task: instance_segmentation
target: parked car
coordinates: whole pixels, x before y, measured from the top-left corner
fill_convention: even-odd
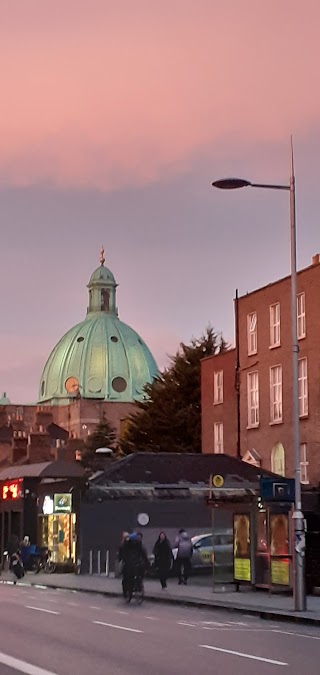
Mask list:
[[[191,562],[193,571],[204,572],[208,572],[212,569],[213,553],[214,551],[215,566],[215,570],[217,577],[217,581],[221,580],[226,582],[233,580],[233,529],[226,529],[224,530],[216,530],[214,534],[202,534],[194,536],[191,539],[193,546],[193,554]],[[151,574],[154,569],[154,556],[150,554],[149,558]],[[177,547],[172,550],[174,559],[173,568],[173,572],[175,575],[175,563],[177,556]]]

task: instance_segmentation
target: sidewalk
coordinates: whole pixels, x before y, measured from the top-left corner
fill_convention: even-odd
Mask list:
[[[307,603],[307,612],[293,612],[293,600],[291,596],[272,594],[265,592],[242,589],[238,592],[212,592],[208,578],[205,586],[202,579],[192,578],[187,587],[178,585],[176,579],[169,579],[168,589],[162,591],[157,580],[145,579],[145,589],[146,599],[156,602],[214,609],[234,610],[268,619],[305,623],[320,624],[320,597],[308,596]],[[121,580],[113,577],[65,574],[55,574],[51,575],[27,573],[25,577],[16,584],[31,585],[117,597],[121,597]],[[10,573],[3,573],[0,577],[0,583],[12,583],[14,576]]]

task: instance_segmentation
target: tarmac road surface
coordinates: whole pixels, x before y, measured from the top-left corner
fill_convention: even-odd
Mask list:
[[[320,628],[283,623],[270,622],[236,613],[162,605],[145,602],[140,606],[133,604],[127,605],[122,600],[65,591],[2,585],[0,589],[0,675],[17,675],[22,672],[31,675],[130,675],[214,675],[258,675],[286,674],[301,675],[309,672],[317,675],[320,671]]]

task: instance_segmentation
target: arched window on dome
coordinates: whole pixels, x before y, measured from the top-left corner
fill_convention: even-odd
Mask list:
[[[283,446],[281,443],[277,443],[273,448],[271,452],[271,470],[272,472],[285,477],[285,451]]]
[[[101,311],[109,311],[110,299],[110,294],[108,290],[106,289],[102,289],[101,292]]]

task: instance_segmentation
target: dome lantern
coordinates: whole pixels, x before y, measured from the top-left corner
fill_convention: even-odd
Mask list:
[[[105,260],[104,254],[105,254],[103,246],[100,253],[100,265],[92,274],[88,285],[89,293],[89,302],[87,312],[88,314],[94,312],[106,312],[117,316],[118,314],[116,303],[116,289],[117,285],[114,277],[111,271],[104,266]]]

